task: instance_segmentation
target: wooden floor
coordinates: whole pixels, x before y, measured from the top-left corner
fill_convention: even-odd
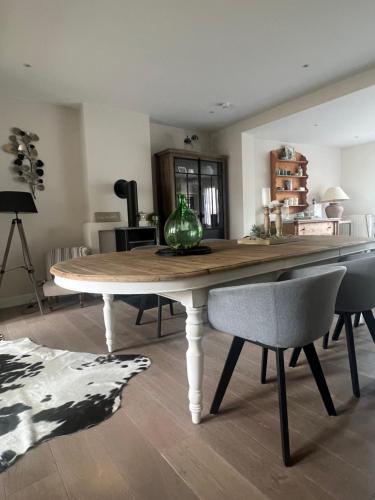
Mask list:
[[[166,336],[159,340],[155,338],[155,310],[144,314],[145,325],[134,327],[135,310],[122,303],[117,303],[121,331],[121,352],[138,353],[151,357],[153,364],[150,369],[134,378],[124,392],[123,406],[113,417],[94,428],[47,442],[30,452],[0,477],[0,500],[59,500],[65,499],[96,500],[137,499],[142,500],[239,499],[371,499],[375,498],[375,348],[366,329],[362,326],[355,331],[362,397],[356,402],[352,397],[344,337],[326,351],[318,349],[339,416],[327,417],[303,357],[298,368],[288,369],[287,376],[291,445],[296,464],[288,469],[281,465],[279,427],[274,359],[270,359],[270,383],[264,386],[259,383],[260,348],[250,345],[245,347],[222,407],[222,413],[215,417],[208,416],[207,412],[227,353],[230,337],[207,330],[205,338],[204,420],[200,426],[192,426],[187,408],[187,387],[185,371],[184,313],[170,319],[166,308],[163,329]],[[25,315],[18,309],[0,311],[0,331],[7,340],[27,336],[38,342],[54,348],[101,353],[105,352],[101,305],[97,302],[81,309],[75,306],[62,309],[41,317],[37,314]]]

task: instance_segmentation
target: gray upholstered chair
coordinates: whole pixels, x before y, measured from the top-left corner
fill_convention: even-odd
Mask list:
[[[361,252],[344,256],[340,258],[339,262],[344,262],[351,261],[368,256],[375,253],[372,251],[364,251],[366,252]],[[333,341],[337,341],[340,335],[344,325],[344,321],[342,316],[339,316],[332,338]],[[359,326],[361,318],[361,313],[356,313],[354,317],[353,325],[355,328]],[[328,345],[328,336],[327,338],[327,347]]]
[[[337,291],[345,272],[345,267],[337,267],[326,270],[310,270],[305,277],[271,283],[264,283],[216,289],[210,290],[208,301],[208,313],[210,324],[217,330],[225,332],[234,336],[232,343],[211,408],[212,415],[218,413],[223,398],[245,341],[248,341],[263,347],[263,360],[267,360],[268,349],[274,350],[276,354],[282,449],[283,458],[285,465],[290,465],[290,452],[284,364],[284,350],[293,347],[302,347],[305,353],[327,411],[329,415],[336,415],[335,410],[313,343],[327,332],[332,322]]]
[[[124,294],[116,296],[117,299],[122,301],[131,306],[135,307],[138,311],[138,312],[135,324],[140,325],[144,311],[158,307],[157,326],[157,335],[160,339],[161,335],[162,309],[164,305],[169,305],[170,314],[174,315],[173,305],[175,301],[156,294]],[[133,247],[132,252],[152,249],[156,251],[161,248],[166,248],[165,246],[159,245],[147,245],[143,246]]]
[[[347,347],[351,374],[353,393],[356,397],[360,397],[360,391],[356,358],[352,322],[352,315],[363,314],[366,323],[372,338],[375,344],[375,319],[372,310],[375,306],[375,256],[372,253],[368,254],[362,254],[362,258],[357,258],[340,262],[340,265],[345,266],[347,271],[339,289],[336,301],[335,310],[339,317],[335,330],[334,337],[338,338],[337,333],[341,331],[344,324],[345,326]],[[300,348],[296,348],[292,355],[290,366],[295,366],[297,362],[300,352]],[[294,272],[294,276],[299,276],[308,269],[302,269]],[[338,265],[336,264],[324,266],[328,268]],[[326,334],[327,342],[329,334]]]

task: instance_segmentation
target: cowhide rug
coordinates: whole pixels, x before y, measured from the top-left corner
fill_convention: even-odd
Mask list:
[[[148,368],[151,363],[149,359],[140,355],[99,355],[50,349],[36,344],[26,337],[18,340],[0,342],[0,472],[5,470],[30,449],[51,438],[67,434],[96,425],[111,415],[120,407],[122,389],[133,376]]]

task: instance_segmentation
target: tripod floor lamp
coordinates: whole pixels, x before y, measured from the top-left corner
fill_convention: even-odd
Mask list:
[[[21,213],[37,213],[37,209],[31,194],[27,192],[3,191],[0,194],[0,213],[13,213],[16,215],[12,220],[8,238],[2,263],[0,269],[0,287],[6,270],[6,266],[14,232],[17,226],[21,242],[24,265],[14,269],[22,268],[26,270],[32,285],[39,308],[41,314],[43,314],[42,304],[39,295],[35,278],[35,273],[30,254],[23,226],[22,221],[17,215]]]

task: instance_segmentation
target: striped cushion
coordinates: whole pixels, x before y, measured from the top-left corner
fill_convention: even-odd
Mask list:
[[[46,258],[46,272],[47,280],[53,280],[53,277],[50,272],[50,268],[56,263],[75,258],[81,257],[90,254],[90,250],[84,246],[78,246],[80,247],[56,248],[52,249],[47,253]]]

